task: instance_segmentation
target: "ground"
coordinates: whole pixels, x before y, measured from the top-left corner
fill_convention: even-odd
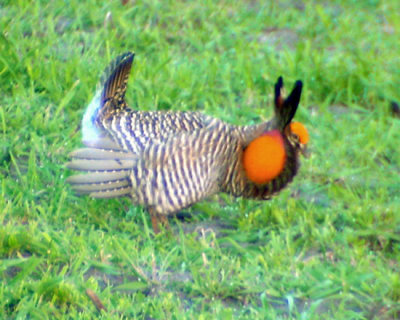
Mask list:
[[[0,319],[90,319],[97,317],[108,319],[400,319],[400,121],[399,117],[400,51],[400,2],[396,0],[378,1],[133,1],[21,1],[1,1],[0,10]],[[148,214],[142,208],[131,205],[127,199],[99,200],[76,196],[64,181],[71,173],[64,166],[70,152],[81,145],[79,126],[85,107],[93,96],[97,82],[103,70],[114,57],[128,50],[137,53],[126,99],[133,108],[143,110],[197,110],[236,124],[250,124],[269,118],[272,113],[273,84],[281,74],[289,90],[297,78],[304,81],[304,91],[296,119],[306,125],[310,133],[310,158],[303,158],[301,170],[293,183],[271,201],[261,202],[238,199],[222,194],[200,203],[182,213],[186,219],[171,219],[172,232],[152,233]]]

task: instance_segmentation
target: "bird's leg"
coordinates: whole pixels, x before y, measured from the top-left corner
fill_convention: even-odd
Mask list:
[[[164,227],[164,228],[169,230],[170,228],[167,216],[165,215],[159,215],[159,218],[161,222]]]
[[[155,234],[158,234],[160,231],[160,225],[163,225],[164,227],[169,229],[169,225],[167,217],[164,215],[162,215],[158,214],[154,208],[149,208],[148,210],[150,214],[153,230]]]
[[[153,231],[156,235],[157,234],[160,232],[159,225],[160,224],[159,220],[159,216],[156,211],[152,208],[149,208],[148,210],[150,215],[152,224]]]

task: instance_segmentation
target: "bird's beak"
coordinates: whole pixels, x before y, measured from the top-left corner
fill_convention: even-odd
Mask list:
[[[310,154],[310,152],[306,144],[300,144],[300,152],[305,158],[309,158]]]

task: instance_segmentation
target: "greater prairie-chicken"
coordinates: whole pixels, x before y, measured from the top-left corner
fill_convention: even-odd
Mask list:
[[[83,174],[71,176],[67,180],[75,191],[97,198],[130,197],[134,203],[145,206],[150,214],[154,232],[159,232],[159,222],[167,224],[166,217],[207,197],[218,192],[225,192],[234,196],[263,200],[268,199],[287,185],[296,174],[299,167],[299,153],[304,149],[308,139],[308,133],[301,123],[291,122],[298,106],[302,89],[302,82],[297,80],[290,94],[285,100],[282,96],[283,81],[280,76],[275,86],[275,113],[273,118],[265,123],[249,126],[236,126],[197,112],[136,111],[129,108],[125,101],[126,86],[134,56],[132,53],[125,53],[114,60],[105,71],[95,96],[88,107],[82,121],[83,141],[87,148],[79,149],[71,153],[72,161],[67,164],[67,168],[87,172]]]

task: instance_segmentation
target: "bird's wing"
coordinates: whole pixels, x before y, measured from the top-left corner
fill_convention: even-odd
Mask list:
[[[221,177],[232,155],[232,138],[228,133],[227,126],[220,122],[216,125],[211,125],[206,128],[195,130],[191,132],[183,132],[169,138],[163,142],[152,144],[143,152],[137,164],[132,170],[131,179],[132,189],[138,202],[154,209],[160,214],[168,214],[176,211],[219,191]]]
[[[130,196],[132,188],[130,178],[129,179],[132,168],[137,165],[138,157],[132,153],[121,150],[109,149],[87,148],[82,148],[70,153],[71,161],[65,165],[70,169],[77,170],[85,173],[75,175],[68,177],[66,181],[71,184],[73,189],[80,194],[88,194],[93,197],[102,198],[110,198],[124,196]]]

